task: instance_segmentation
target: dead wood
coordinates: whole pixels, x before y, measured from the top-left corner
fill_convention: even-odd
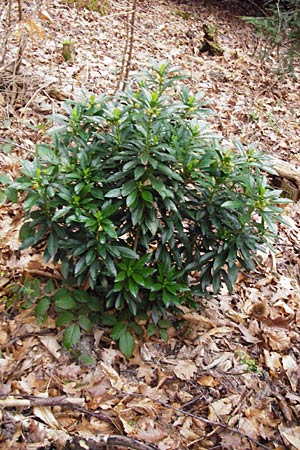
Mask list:
[[[287,197],[294,201],[298,201],[300,198],[300,169],[295,168],[291,166],[291,164],[287,162],[277,158],[272,158],[272,164],[274,168],[278,174],[278,176],[273,176],[273,184],[283,190]]]
[[[29,408],[39,406],[49,407],[58,406],[82,406],[85,402],[83,398],[75,398],[63,396],[51,397],[44,398],[42,397],[38,397],[20,398],[13,396],[9,396],[5,398],[0,398],[0,408],[11,408],[22,407]]]

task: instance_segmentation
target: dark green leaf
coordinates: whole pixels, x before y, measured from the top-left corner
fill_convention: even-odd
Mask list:
[[[93,357],[91,355],[87,354],[81,354],[78,359],[79,361],[87,366],[93,366],[95,365],[95,361]]]
[[[158,325],[160,328],[164,328],[166,329],[171,327],[172,325],[172,324],[169,320],[163,319],[158,321]]]
[[[68,349],[69,351],[70,348],[75,346],[79,341],[80,337],[80,328],[77,324],[73,324],[67,328],[66,329],[63,336],[63,343],[67,350]]]
[[[57,252],[58,248],[58,238],[56,234],[52,232],[51,232],[48,238],[47,250],[52,258],[53,257],[54,257]]]
[[[121,246],[119,246],[117,247],[119,252],[122,257],[133,259],[137,259],[137,255],[135,251],[130,248],[125,247]]]
[[[58,289],[54,296],[54,303],[57,308],[67,310],[71,310],[75,308],[76,307],[76,303],[71,294],[69,290],[65,288],[61,288],[59,289]]]
[[[58,327],[69,324],[73,321],[74,317],[74,315],[72,312],[68,311],[62,311],[64,312],[60,312],[57,316],[56,322],[55,323],[57,327]]]
[[[147,325],[147,335],[150,337],[156,334],[158,329],[157,326],[151,323]]]
[[[90,310],[96,312],[101,312],[103,308],[101,299],[102,298],[91,295],[90,295],[88,300],[87,305],[89,309]]]
[[[77,322],[80,327],[84,330],[88,332],[91,332],[93,328],[93,323],[92,325],[91,321],[86,315],[82,314],[78,316]]]
[[[13,203],[17,203],[18,201],[18,193],[17,189],[16,189],[12,187],[7,187],[6,191],[5,192],[8,202],[9,201]]]
[[[1,188],[0,190],[0,206],[4,204],[6,201],[6,195],[5,190],[4,192]]]
[[[134,321],[132,321],[129,323],[129,327],[140,337],[142,337],[144,335],[144,331],[143,327],[142,327]]]
[[[138,294],[139,290],[139,288],[137,284],[131,279],[129,279],[128,282],[128,287],[131,294],[134,298],[136,298]]]
[[[119,348],[120,350],[125,356],[128,360],[132,355],[135,347],[135,341],[133,335],[128,331],[123,331],[120,336],[119,341]]]
[[[153,203],[153,197],[151,192],[147,190],[142,190],[141,193],[142,197],[145,201],[149,203]]]
[[[114,198],[118,197],[122,195],[122,189],[120,188],[115,188],[111,190],[105,194],[105,197],[108,198]]]
[[[137,166],[134,171],[134,176],[135,180],[137,180],[142,177],[142,176],[145,172],[145,166]]]
[[[168,341],[168,335],[166,330],[164,329],[160,329],[159,332],[161,338],[166,342]]]
[[[38,303],[35,308],[34,311],[35,317],[39,320],[43,321],[46,320],[47,316],[46,313],[48,312],[51,303],[49,297],[43,297]]]
[[[77,289],[72,292],[73,299],[74,298],[77,302],[82,303],[89,303],[90,299],[91,301],[91,296],[88,292],[78,289]]]
[[[245,207],[245,203],[241,201],[233,201],[229,200],[221,204],[222,209],[223,208],[234,209],[242,209],[242,211]]]
[[[114,315],[104,312],[101,316],[101,320],[103,324],[111,326],[114,326],[116,323],[117,319]]]
[[[114,326],[112,330],[111,336],[112,334],[112,339],[116,341],[120,339],[121,335],[121,334],[125,332],[127,327],[125,323],[123,322],[117,322]]]

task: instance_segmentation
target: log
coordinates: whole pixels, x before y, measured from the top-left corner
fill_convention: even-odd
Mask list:
[[[300,169],[294,167],[288,162],[282,160],[278,158],[272,158],[272,165],[275,170],[278,174],[278,176],[273,176],[272,179],[274,185],[280,188],[284,192],[287,197],[296,202],[296,201],[300,200]]]

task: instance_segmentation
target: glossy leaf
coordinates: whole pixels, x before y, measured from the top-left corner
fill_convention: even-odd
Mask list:
[[[125,356],[128,360],[132,355],[135,347],[135,340],[132,334],[128,331],[123,331],[120,336],[119,341],[119,348],[120,350]]]
[[[80,329],[78,325],[77,324],[73,324],[68,327],[65,330],[63,337],[63,343],[65,347],[69,350],[70,348],[76,346],[74,345],[78,344],[80,337]]]
[[[54,303],[57,308],[65,310],[71,310],[75,308],[76,307],[76,303],[71,294],[69,290],[64,288],[61,288],[55,293],[54,298]]]

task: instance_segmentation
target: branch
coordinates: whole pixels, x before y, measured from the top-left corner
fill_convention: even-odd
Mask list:
[[[90,411],[80,405],[85,404],[85,400],[81,398],[61,396],[44,398],[42,397],[28,396],[28,398],[20,398],[9,396],[3,399],[0,398],[0,407],[5,408],[11,408],[22,407],[27,409],[33,407],[49,407],[58,406],[69,407],[89,415],[96,417],[101,420],[111,423],[111,419],[100,413]],[[97,437],[97,442],[91,439],[87,440],[81,437],[80,438],[74,437],[74,441],[73,444],[76,443],[76,448],[79,450],[87,447],[82,447],[79,443],[83,441],[87,444],[90,450],[96,450],[102,447],[115,446],[124,447],[139,450],[157,450],[154,446],[145,444],[132,438],[118,435],[101,435]],[[78,439],[80,442],[75,443]]]
[[[69,398],[65,396],[49,397],[44,398],[42,397],[37,397],[27,396],[30,398],[22,398],[11,396],[9,396],[3,399],[0,398],[0,407],[5,408],[11,408],[20,407],[29,408],[39,406],[49,407],[58,406],[81,406],[85,404],[85,400],[83,398],[79,398],[73,397]]]

